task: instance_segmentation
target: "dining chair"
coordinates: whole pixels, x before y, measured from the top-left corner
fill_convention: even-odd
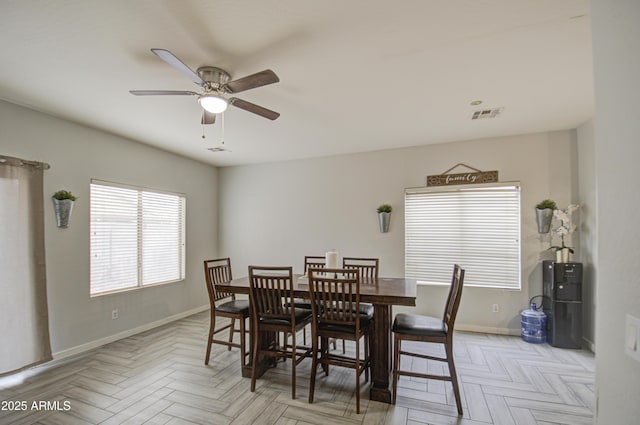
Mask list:
[[[228,293],[221,290],[218,284],[232,280],[232,272],[230,262],[230,257],[222,258],[204,261],[205,280],[209,296],[210,306],[210,326],[205,361],[205,365],[208,365],[211,353],[211,348],[214,343],[227,346],[229,351],[233,347],[240,348],[241,356],[241,367],[245,366],[245,358],[251,353],[246,348],[245,336],[247,332],[245,325],[245,320],[250,316],[250,308],[248,300],[236,300],[234,294]],[[222,317],[230,319],[230,324],[216,329],[216,317]],[[215,335],[229,328],[229,335],[228,340],[215,339]],[[233,343],[233,337],[235,332],[240,332],[240,343]],[[235,324],[236,318],[239,322],[239,329],[235,329]]]
[[[324,256],[305,256],[304,259],[304,271],[305,275],[307,274],[309,269],[312,268],[325,268],[326,264],[326,257]]]
[[[312,355],[311,378],[309,394],[309,403],[313,403],[317,368],[318,363],[322,365],[327,376],[329,365],[351,368],[355,370],[356,382],[356,413],[360,414],[360,379],[363,372],[365,373],[365,382],[369,381],[368,371],[370,366],[369,347],[372,321],[366,316],[358,313],[360,305],[360,280],[359,271],[352,269],[311,269],[309,276],[309,290],[313,313],[312,326]],[[351,357],[331,353],[328,348],[328,342],[331,338],[355,341],[355,356]],[[361,358],[360,341],[364,337],[364,358]]]
[[[255,392],[259,356],[266,356],[274,358],[292,358],[292,400],[296,395],[296,366],[305,358],[311,356],[311,348],[302,347],[299,351],[296,342],[296,333],[312,322],[312,310],[294,307],[293,274],[292,267],[249,266],[250,302],[252,313],[253,357],[251,376],[251,391]],[[279,333],[291,334],[291,344],[287,344],[287,337],[281,345],[278,337]]]
[[[392,404],[396,404],[397,392],[397,387],[399,376],[405,376],[448,381],[452,383],[458,414],[463,414],[458,383],[453,354],[453,331],[462,293],[465,270],[456,264],[454,268],[451,285],[448,295],[444,313],[442,319],[433,317],[404,313],[397,314],[393,323],[392,329],[394,337],[394,348],[392,398]],[[401,370],[400,365],[401,355],[411,356],[434,361],[447,362],[449,370],[449,375],[437,375]],[[445,357],[430,356],[414,352],[403,351],[401,345],[403,341],[415,341],[444,344]]]
[[[378,272],[379,258],[349,257],[343,257],[343,268],[348,269],[354,269],[358,271],[360,276],[360,282],[364,285],[371,282],[378,278]],[[360,313],[368,316],[370,320],[373,320],[374,313],[374,309],[373,305],[366,303],[360,303]],[[342,341],[342,350],[344,354],[346,350],[345,341]],[[336,342],[334,339],[332,342],[335,350]]]
[[[361,279],[361,284],[366,284],[366,280],[377,279],[378,277],[379,259],[377,258],[346,257],[343,257],[343,268],[356,269],[359,271]]]
[[[309,269],[314,268],[325,268],[326,264],[326,256],[304,256],[304,275],[308,276]],[[301,299],[295,299],[293,304],[297,307],[301,308],[305,308],[311,310],[311,305],[309,300]],[[306,345],[307,344],[306,335],[306,327],[303,331],[303,344]],[[335,347],[335,341],[334,344]]]

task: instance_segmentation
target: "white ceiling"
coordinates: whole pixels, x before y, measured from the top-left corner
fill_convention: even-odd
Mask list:
[[[575,128],[594,115],[589,0],[400,0],[395,2],[372,0],[164,0],[48,0],[3,0],[0,5],[0,98],[15,103],[215,165],[224,166],[313,157],[500,136]],[[205,128],[206,139],[202,139],[201,110],[195,97],[160,96],[138,97],[128,94],[131,89],[200,90],[190,80],[150,52],[150,48],[168,49],[194,70],[206,64],[228,70],[233,80],[266,69],[274,69],[281,82],[237,94],[241,98],[282,113],[275,122],[231,106],[225,116],[225,145],[231,152],[210,153],[207,148],[221,145],[220,121]],[[502,114],[494,119],[471,121],[474,110],[504,107]],[[484,101],[478,108],[469,104],[474,100]]]

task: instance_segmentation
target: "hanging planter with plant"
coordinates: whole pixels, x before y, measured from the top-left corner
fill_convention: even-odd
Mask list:
[[[57,226],[60,228],[68,228],[69,223],[74,203],[77,198],[70,192],[66,190],[60,190],[55,192],[52,198],[54,206],[54,210],[56,217]]]
[[[536,205],[536,216],[538,229],[538,233],[545,234],[549,232],[550,230],[554,210],[557,208],[556,203],[550,199],[546,199]]]
[[[380,232],[385,233],[389,231],[390,218],[392,209],[391,205],[387,204],[382,204],[377,208],[379,223]]]

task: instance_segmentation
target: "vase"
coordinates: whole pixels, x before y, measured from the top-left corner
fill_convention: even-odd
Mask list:
[[[564,248],[556,250],[556,262],[559,263],[568,263],[569,261],[570,253],[569,248]]]
[[[60,228],[68,228],[69,223],[74,201],[67,199],[59,200],[55,198],[52,198],[56,217],[57,226]]]
[[[545,234],[550,231],[551,224],[553,216],[553,210],[549,208],[543,209],[536,208],[536,216],[538,229],[538,233]]]
[[[391,212],[381,212],[379,214],[378,212],[379,224],[380,232],[384,233],[388,232],[389,228]]]

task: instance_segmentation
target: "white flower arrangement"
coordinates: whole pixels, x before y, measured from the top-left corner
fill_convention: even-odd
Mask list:
[[[571,221],[572,213],[579,209],[580,206],[576,204],[570,204],[565,210],[557,209],[553,211],[554,218],[558,220],[561,223],[555,228],[551,230],[561,238],[561,246],[552,246],[548,248],[557,251],[567,248],[569,252],[574,253],[573,248],[565,245],[565,236],[569,235],[577,230],[577,226]]]

